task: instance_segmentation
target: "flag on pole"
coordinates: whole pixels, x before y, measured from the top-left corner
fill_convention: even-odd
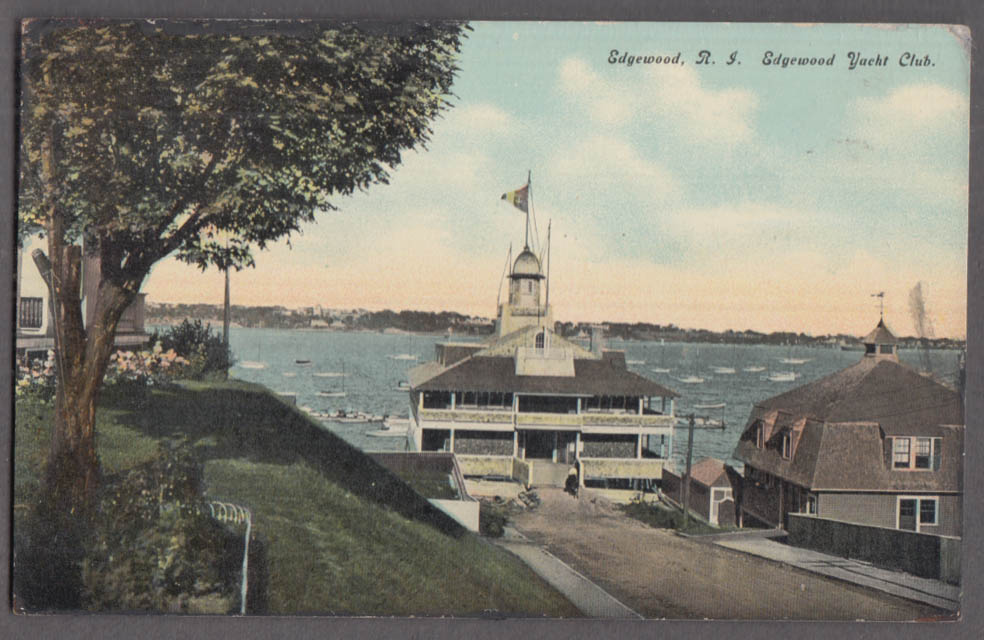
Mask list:
[[[528,203],[529,183],[516,190],[504,193],[500,199],[505,200],[517,208],[529,214]]]

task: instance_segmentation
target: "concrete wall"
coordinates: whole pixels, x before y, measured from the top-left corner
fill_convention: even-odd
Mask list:
[[[788,522],[789,544],[849,558],[863,560],[882,567],[904,571],[921,577],[946,580],[955,583],[960,583],[960,540],[924,533],[918,533],[890,528],[864,525],[802,514],[789,514]]]
[[[479,532],[479,518],[480,502],[476,500],[468,501],[431,499],[428,501],[468,529],[474,532]]]
[[[532,465],[525,461],[517,458],[513,458],[512,477],[519,482],[527,486],[531,485],[532,477]]]
[[[616,434],[608,435],[584,434],[581,439],[582,443],[581,455],[585,457],[608,458],[636,458],[637,436]]]
[[[507,457],[494,457],[471,455],[467,455],[456,453],[459,465],[464,475],[471,476],[498,476],[511,477],[513,472],[513,461],[511,456]]]

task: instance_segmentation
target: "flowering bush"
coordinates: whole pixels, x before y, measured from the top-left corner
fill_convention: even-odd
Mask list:
[[[48,402],[55,396],[56,382],[56,370],[55,355],[53,351],[49,349],[45,360],[37,359],[31,362],[18,364],[18,377],[15,387],[15,397],[35,399],[42,402]]]
[[[160,343],[165,349],[172,349],[190,361],[190,365],[183,369],[182,376],[192,379],[202,379],[218,375],[224,377],[233,362],[232,355],[220,335],[213,333],[209,324],[203,324],[200,319],[191,322],[186,319],[179,325],[168,328],[159,333],[155,331],[150,338],[153,343]]]
[[[163,350],[161,343],[157,341],[152,349],[137,352],[120,350],[113,354],[104,380],[107,385],[127,385],[148,386],[159,385],[180,374],[181,370],[190,364],[187,359],[177,354],[173,349]]]

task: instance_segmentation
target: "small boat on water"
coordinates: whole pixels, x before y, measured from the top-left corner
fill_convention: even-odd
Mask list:
[[[719,366],[714,366],[710,368],[715,374],[728,375],[737,373],[735,367]]]
[[[409,391],[411,387],[408,381],[400,381],[394,389],[401,392]]]
[[[258,370],[261,369],[265,369],[268,365],[264,362],[254,361],[243,361],[237,364],[242,368]]]
[[[419,356],[412,354],[402,353],[404,354],[398,354],[387,356],[391,359],[396,360],[403,360],[407,361],[412,360],[417,360]]]
[[[343,377],[346,375],[342,372],[314,372],[312,375],[316,377],[332,378]]]
[[[310,366],[312,365],[312,361],[308,359],[296,359],[294,363],[298,366]]]
[[[626,360],[626,364],[629,365],[644,365],[646,361],[640,360]]]
[[[383,416],[374,414],[371,414],[360,411],[339,410],[334,413],[328,414],[324,414],[318,417],[324,420],[342,423],[358,423],[383,422]]]
[[[343,390],[337,391],[322,390],[317,392],[316,391],[316,395],[323,397],[344,397],[348,394]]]
[[[724,429],[726,425],[723,419],[717,419],[706,416],[695,416],[694,421],[694,426],[703,429]],[[677,418],[677,422],[678,426],[689,427],[689,417],[681,416]]]
[[[797,376],[796,372],[786,371],[784,372],[777,372],[767,375],[765,379],[772,382],[792,382],[796,380]]]
[[[704,378],[696,375],[689,375],[685,376],[676,378],[677,381],[684,384],[700,384],[704,382]]]
[[[668,373],[671,371],[669,368],[655,367],[651,367],[650,370],[651,371],[655,373],[659,373],[663,374]]]
[[[785,364],[789,364],[798,365],[803,364],[810,361],[812,359],[796,358],[784,358],[780,361]]]
[[[715,403],[711,404],[697,404],[693,405],[693,408],[698,409],[704,410],[709,409],[722,409],[726,407],[726,403]]]
[[[758,373],[766,370],[764,366],[749,366],[742,368],[744,372],[754,373]]]
[[[406,436],[409,428],[409,417],[400,417],[384,416],[382,429],[367,432],[366,435],[372,437],[402,437]]]
[[[283,375],[285,377],[296,377],[297,374],[294,372],[283,372],[282,376]]]

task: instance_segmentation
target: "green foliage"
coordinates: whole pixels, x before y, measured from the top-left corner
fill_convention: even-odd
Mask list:
[[[213,374],[225,374],[233,363],[232,355],[219,334],[211,332],[210,324],[203,324],[201,320],[191,322],[186,319],[180,325],[167,328],[161,332],[155,331],[151,336],[151,344],[160,343],[164,350],[173,350],[179,355],[188,360],[190,364],[183,368],[181,372],[182,376],[192,379],[201,379]]]
[[[235,559],[236,538],[208,516],[203,508],[201,467],[187,445],[164,442],[152,462],[131,469],[104,488],[99,517],[95,519],[84,564],[84,606],[99,611],[125,610],[189,611],[193,602],[205,599],[226,601],[226,610],[232,606],[238,576]]]
[[[505,503],[490,503],[484,500],[480,502],[479,521],[479,532],[483,535],[488,537],[497,538],[502,536],[504,532],[504,528],[508,521],[508,508]]]
[[[260,246],[296,231],[318,211],[334,209],[333,198],[388,180],[388,169],[400,164],[402,151],[425,143],[430,133],[429,122],[447,107],[463,26],[454,22],[378,26],[343,23],[226,23],[220,26],[189,22],[35,21],[27,24],[24,34],[20,228],[24,234],[50,228],[50,216],[56,214],[69,242],[83,236],[118,268],[102,276],[137,285],[153,263],[176,250],[180,258],[203,268],[251,265],[250,245]]]
[[[692,515],[689,519],[689,523],[684,527],[685,518],[681,510],[673,509],[657,504],[651,504],[639,501],[635,501],[625,505],[618,505],[620,509],[627,515],[655,528],[668,528],[678,530],[690,534],[720,533],[721,530],[699,520]]]

